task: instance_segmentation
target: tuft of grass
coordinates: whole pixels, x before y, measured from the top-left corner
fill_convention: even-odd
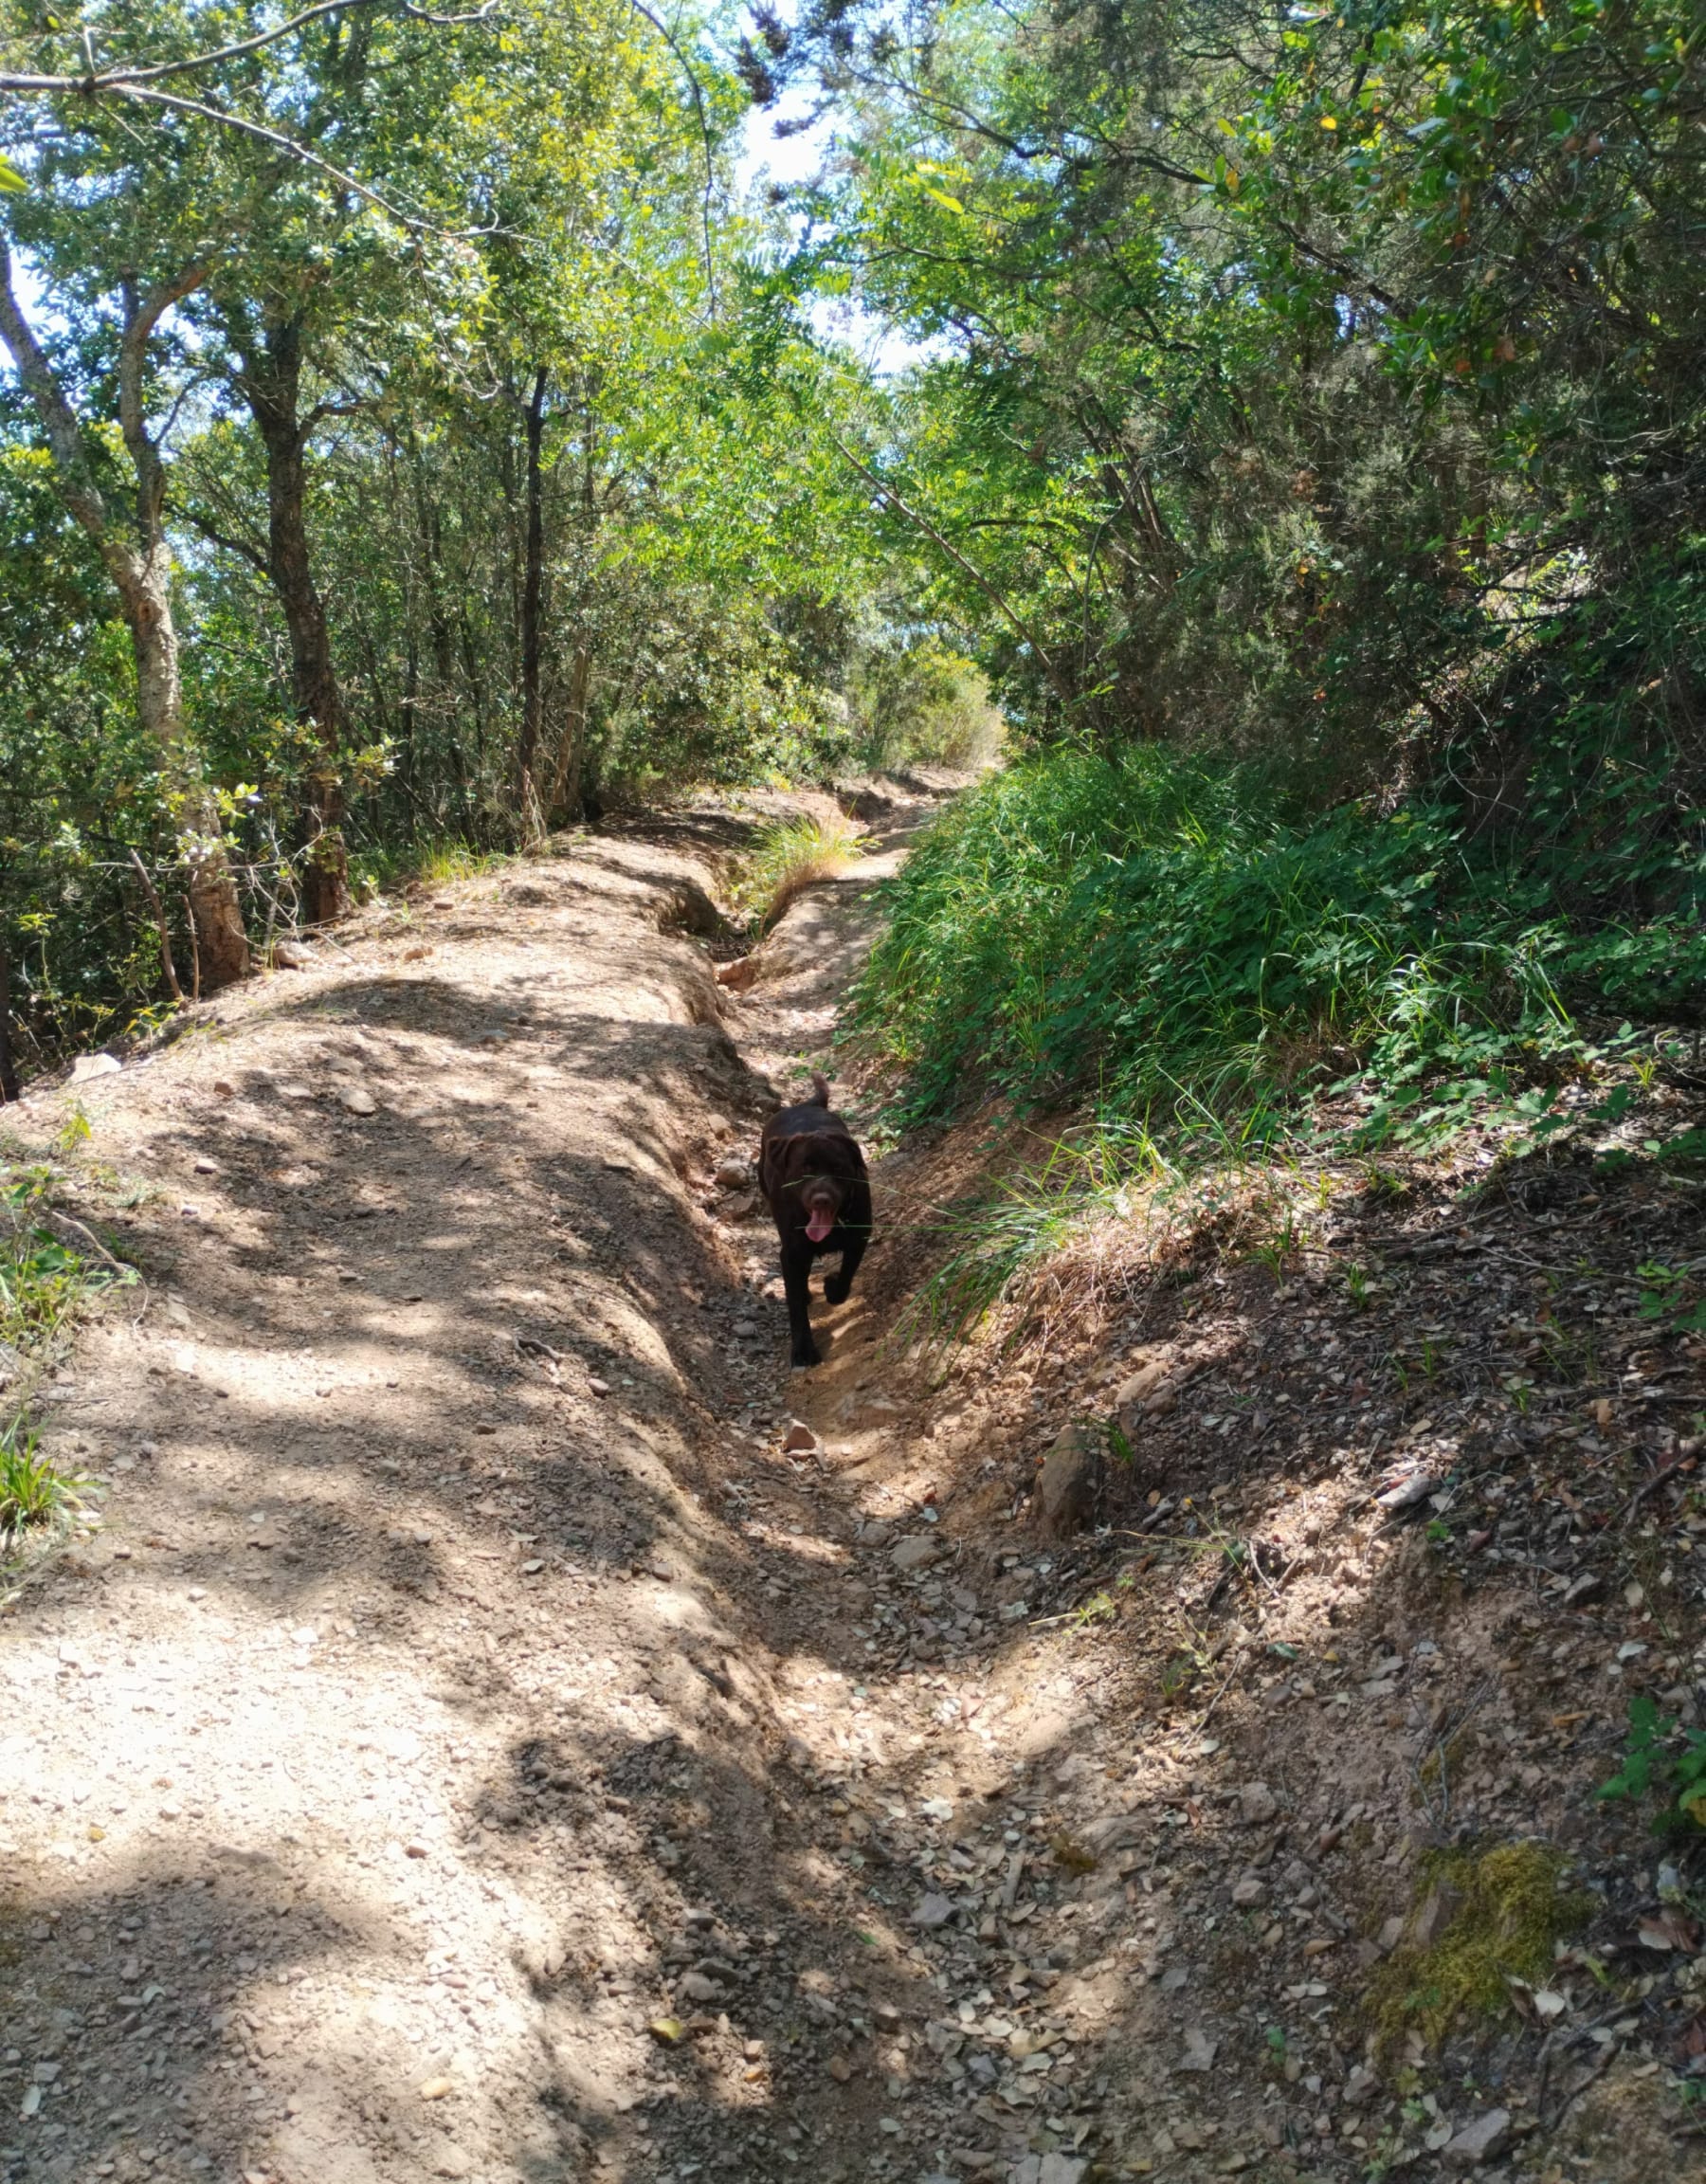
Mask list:
[[[779,823],[762,831],[742,863],[733,896],[741,914],[761,933],[772,926],[798,896],[813,883],[838,874],[862,858],[870,837],[852,820],[839,813],[826,817],[808,815]]]
[[[39,1453],[36,1435],[17,1420],[0,1431],[0,1553],[4,1553],[26,1531],[49,1525],[61,1515],[82,1505],[83,1483],[77,1477],[61,1472],[46,1457]]]
[[[1539,1981],[1552,1970],[1556,1943],[1583,1927],[1592,1908],[1591,1899],[1564,1886],[1566,1862],[1559,1852],[1541,1843],[1530,1842],[1441,1854],[1428,1863],[1420,1881],[1417,1916],[1436,1891],[1443,1894],[1450,1911],[1425,1949],[1404,1940],[1381,1967],[1368,1993],[1368,2008],[1381,2044],[1388,2046],[1412,2027],[1435,2046],[1462,2019],[1497,2015],[1512,2007],[1510,1981]]]
[[[896,1327],[894,1340],[944,1344],[961,1339],[1019,1289],[1036,1266],[1060,1253],[1106,1220],[1130,1218],[1143,1194],[1171,1173],[1145,1131],[1115,1123],[1057,1139],[1038,1165],[1022,1167],[1001,1180],[994,1194],[950,1205],[935,1218],[935,1230],[947,1243],[947,1254],[918,1287]]]
[[[56,1339],[89,1298],[104,1288],[135,1281],[135,1271],[108,1258],[99,1241],[83,1229],[91,1250],[87,1256],[63,1243],[46,1225],[48,1204],[57,1177],[51,1165],[0,1167],[0,1362],[21,1381],[13,1403],[27,1393],[35,1364],[51,1353]],[[63,1513],[81,1505],[82,1482],[58,1470],[40,1449],[20,1403],[15,1415],[0,1427],[0,1556],[8,1553],[27,1530],[48,1526]]]
[[[379,894],[414,884],[426,889],[477,877],[515,862],[513,852],[506,849],[483,846],[456,835],[426,835],[400,845],[364,849],[351,856],[351,880],[358,900],[367,901]]]
[[[462,840],[447,838],[418,843],[408,854],[404,866],[405,874],[428,887],[475,877],[510,861],[504,852],[477,847]]]

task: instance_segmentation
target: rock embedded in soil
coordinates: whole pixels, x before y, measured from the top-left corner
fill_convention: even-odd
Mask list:
[[[1511,2115],[1505,2108],[1495,2108],[1471,2121],[1453,2136],[1444,2149],[1444,2160],[1449,2167],[1477,2168],[1498,2156],[1510,2138]]]
[[[1071,1423],[1061,1431],[1045,1456],[1038,1480],[1035,1505],[1038,1527],[1046,1538],[1064,1538],[1082,1529],[1091,1521],[1100,1483],[1101,1463],[1098,1441],[1092,1428]]]

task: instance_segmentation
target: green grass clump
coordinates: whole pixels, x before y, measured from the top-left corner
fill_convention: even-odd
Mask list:
[[[1511,1979],[1537,1983],[1552,1971],[1556,1943],[1581,1929],[1591,1910],[1591,1900],[1564,1886],[1565,1859],[1547,1846],[1532,1842],[1441,1855],[1429,1863],[1421,1881],[1418,1910],[1435,1889],[1448,1892],[1452,1913],[1425,1950],[1403,1940],[1380,1968],[1368,1995],[1368,2010],[1383,2046],[1412,2028],[1435,2045],[1464,2018],[1492,2016],[1511,2007]]]
[[[27,1530],[49,1525],[61,1513],[82,1505],[82,1482],[61,1471],[38,1450],[36,1436],[18,1422],[0,1431],[0,1555],[4,1555]]]
[[[771,928],[798,896],[816,882],[836,876],[862,857],[869,839],[854,821],[838,812],[826,817],[808,815],[776,824],[763,830],[743,861],[734,892],[736,907],[760,932]]]
[[[0,1339],[20,1350],[40,1345],[65,1320],[93,1283],[98,1286],[103,1276],[42,1228],[19,1224],[9,1235],[0,1232]],[[27,1185],[0,1187],[0,1219],[4,1218],[4,1201]]]
[[[57,1239],[42,1217],[56,1180],[52,1166],[0,1167],[0,1342],[9,1377],[23,1366],[13,1402],[27,1392],[34,1367],[52,1352],[56,1339],[89,1298],[104,1288],[136,1280],[134,1270],[97,1255],[103,1248],[91,1237],[88,1256]],[[13,1417],[0,1426],[0,1557],[11,1550],[27,1531],[50,1525],[61,1514],[81,1504],[82,1482],[58,1470],[42,1453],[20,1403]]]
[[[1578,837],[1525,838],[1520,852],[1475,844],[1444,806],[1298,808],[1252,771],[1145,745],[1113,757],[1066,747],[1023,761],[959,798],[913,851],[889,891],[891,918],[854,997],[854,1025],[904,1071],[911,1112],[944,1111],[970,1076],[1027,1101],[1095,1094],[1101,1114],[1131,1118],[1164,1146],[1204,1131],[1259,1138],[1278,1129],[1302,1090],[1352,1075],[1397,1107],[1440,1078],[1566,1065],[1582,1051],[1578,1009],[1653,1013],[1699,994],[1706,978],[1701,861],[1683,837],[1668,865],[1625,869],[1585,821]]]

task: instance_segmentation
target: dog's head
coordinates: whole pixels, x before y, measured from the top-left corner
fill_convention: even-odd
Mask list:
[[[797,1204],[804,1214],[807,1237],[813,1243],[824,1243],[835,1226],[858,1172],[858,1156],[849,1138],[838,1133],[810,1132],[792,1135],[774,1142],[770,1150],[769,1192],[775,1204]]]

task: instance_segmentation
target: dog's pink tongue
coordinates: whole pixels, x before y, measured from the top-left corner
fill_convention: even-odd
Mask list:
[[[824,1241],[828,1235],[833,1225],[831,1214],[822,1207],[813,1207],[809,1213],[807,1228],[808,1238],[815,1243]]]

